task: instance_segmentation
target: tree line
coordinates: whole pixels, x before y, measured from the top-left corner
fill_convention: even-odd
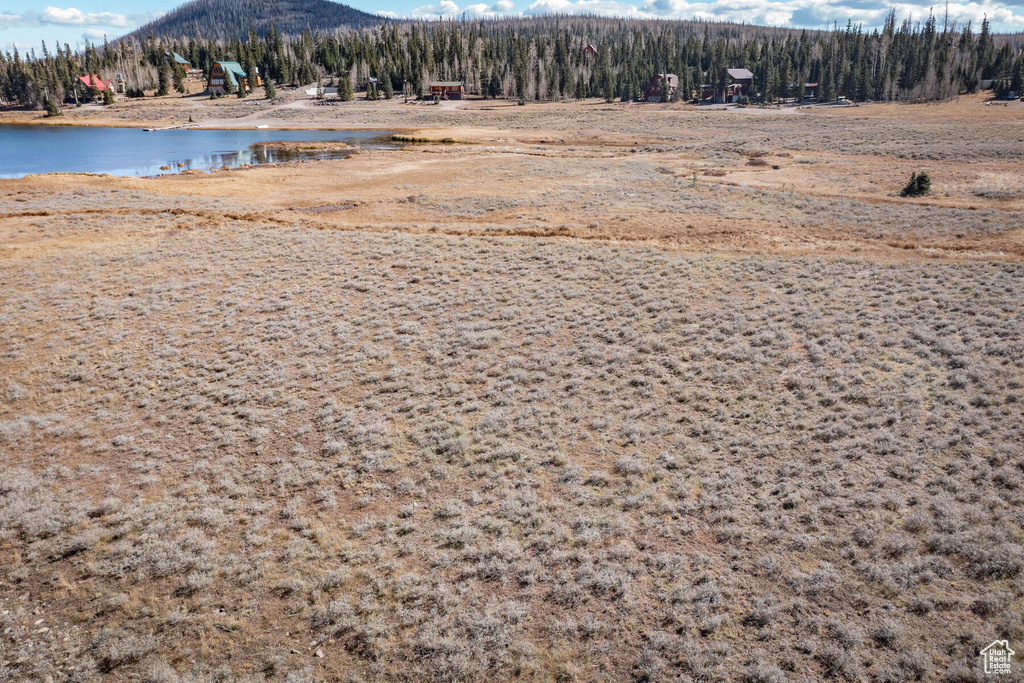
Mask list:
[[[272,26],[263,36],[254,32],[237,39],[135,37],[74,52],[66,45],[50,53],[45,44],[40,52],[0,54],[0,100],[40,108],[46,100],[62,102],[74,98],[76,77],[96,73],[105,79],[124,73],[131,93],[141,94],[175,78],[164,52],[177,52],[208,74],[212,62],[229,58],[279,85],[306,85],[338,82],[362,91],[374,77],[379,84],[370,91],[421,96],[430,80],[461,80],[469,93],[494,98],[543,101],[602,97],[609,101],[640,99],[653,74],[666,72],[678,74],[678,99],[699,98],[702,85],[716,86],[725,68],[746,68],[753,72],[756,97],[767,102],[802,97],[805,83],[818,83],[818,100],[935,101],[977,91],[985,80],[992,80],[998,92],[1023,92],[1024,68],[1020,37],[994,37],[986,20],[976,32],[970,24],[954,27],[932,15],[923,24],[899,23],[891,12],[882,28],[868,32],[853,24],[827,31],[796,30],[709,22],[617,19],[582,16],[560,16],[475,21],[386,22],[374,27],[284,34]]]

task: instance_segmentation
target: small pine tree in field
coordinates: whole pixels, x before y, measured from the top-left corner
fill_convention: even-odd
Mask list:
[[[901,196],[910,197],[917,197],[929,194],[931,190],[931,180],[927,173],[923,172],[919,173],[912,173],[910,180],[901,192]]]
[[[228,74],[225,74],[223,86],[225,96],[226,95],[230,95],[235,91],[235,87],[233,83]]]
[[[57,102],[49,97],[48,95],[44,95],[44,106],[47,112],[47,117],[57,117],[62,115],[62,112]]]
[[[241,83],[237,91],[237,96],[239,99],[243,99],[247,97],[246,88]]]
[[[338,98],[342,101],[351,101],[354,95],[350,77],[343,74],[339,80]]]
[[[265,93],[266,98],[271,100],[276,97],[276,90],[272,79],[268,78],[264,83]]]
[[[386,75],[383,79],[383,97],[388,100],[392,99],[394,95],[394,91],[390,76]]]
[[[917,181],[917,188],[920,195],[926,195],[931,193],[931,180],[927,173],[923,172],[918,174]]]
[[[103,105],[110,105],[114,103],[114,96],[110,88],[108,88],[103,91]]]

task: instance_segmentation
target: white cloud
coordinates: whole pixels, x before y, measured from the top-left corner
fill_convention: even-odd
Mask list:
[[[638,17],[643,15],[636,6],[614,0],[536,0],[527,8],[527,14],[548,14],[552,13],[569,14],[583,13],[610,16]]]
[[[162,15],[162,12],[155,12],[127,15],[110,12],[84,12],[74,7],[64,8],[48,6],[39,13],[27,10],[24,14],[0,13],[0,28],[13,28],[36,27],[51,25],[66,26],[108,26],[124,28],[140,24]]]
[[[454,17],[460,13],[460,9],[458,5],[451,0],[442,0],[436,5],[426,5],[416,8],[410,15],[415,18],[432,19],[440,17]]]
[[[35,26],[39,25],[38,15],[34,12],[29,11],[22,14],[0,13],[0,28],[17,28]]]
[[[739,22],[764,25],[827,28],[834,22],[844,26],[848,19],[869,29],[881,25],[892,6],[899,18],[911,17],[914,22],[925,20],[933,7],[940,19],[945,8],[931,3],[921,4],[900,3],[869,8],[857,4],[844,5],[841,0],[716,0],[692,2],[688,0],[644,0],[639,5],[619,0],[535,0],[526,11],[527,15],[588,13],[609,16],[674,19],[695,19]],[[970,2],[949,4],[949,20],[964,24],[971,20],[977,26],[986,14],[995,31],[1020,31],[1024,24],[1024,11],[1017,10],[1014,5]]]
[[[460,16],[464,13],[473,19],[486,18],[494,18],[513,14],[515,3],[511,0],[499,0],[489,7],[486,3],[476,3],[467,5],[461,8],[451,0],[443,0],[436,5],[426,5],[418,7],[408,14],[409,17],[428,20],[432,19],[456,17]]]
[[[514,3],[509,0],[500,0],[492,6],[482,3],[473,4],[465,6],[463,10],[467,15],[475,19],[480,18],[495,18],[512,14],[511,10],[514,8]]]
[[[101,42],[105,33],[112,40],[138,27],[165,15],[164,11],[152,11],[123,15],[111,12],[84,12],[76,8],[63,8],[48,6],[41,12],[27,11],[22,14],[15,14],[8,12],[0,13],[0,36],[5,29],[29,29],[18,32],[18,45],[26,44],[38,47],[42,32],[47,32],[47,42],[54,36],[47,29],[51,27],[58,27],[58,43],[71,42],[78,50],[85,46],[71,39],[74,29],[85,30],[80,39],[91,42]],[[24,43],[23,39],[29,37],[32,33],[38,41],[33,43]],[[5,50],[15,46],[15,42],[4,43]]]
[[[89,28],[82,35],[83,40],[90,43],[98,43],[103,41],[107,37],[107,32],[101,29],[95,28]]]
[[[43,23],[69,25],[98,25],[122,27],[128,26],[127,16],[110,12],[87,13],[75,8],[61,8],[49,6],[42,11],[40,19]]]

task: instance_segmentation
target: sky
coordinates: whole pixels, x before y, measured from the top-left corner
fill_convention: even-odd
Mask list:
[[[469,0],[426,0],[437,4],[421,4],[424,0],[351,0],[348,4],[359,9],[388,16],[413,18],[525,16],[555,13],[580,13],[632,17],[718,20],[802,28],[829,28],[835,21],[842,26],[851,21],[869,30],[881,25],[890,9],[895,9],[899,20],[924,21],[932,7],[941,22],[947,6],[920,0],[895,2],[882,0],[490,0],[491,4]],[[57,43],[79,49],[87,42],[102,44],[104,37],[114,39],[178,6],[177,0],[71,0],[74,5],[51,5],[31,0],[0,0],[0,51],[39,49],[43,40],[51,50]],[[949,20],[961,23],[973,21],[976,27],[986,15],[995,32],[1024,33],[1024,0],[978,1],[954,0],[948,4]]]

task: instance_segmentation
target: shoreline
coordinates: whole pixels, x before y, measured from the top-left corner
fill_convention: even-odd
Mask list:
[[[807,115],[734,116],[667,105],[606,104],[602,101],[526,104],[469,100],[437,106],[406,106],[400,102],[356,101],[326,108],[286,98],[274,106],[262,100],[193,101],[194,109],[182,108],[179,101],[136,101],[114,110],[85,106],[61,121],[6,121],[7,125],[53,125],[134,129],[179,125],[191,114],[195,130],[260,131],[266,142],[301,148],[317,140],[280,140],[281,136],[349,131],[399,137],[400,156],[362,148],[342,165],[323,159],[287,160],[178,173],[100,177],[30,173],[4,186],[12,189],[54,185],[159,186],[208,193],[228,179],[267,201],[270,213],[312,206],[306,198],[341,194],[359,199],[358,208],[318,213],[314,222],[328,228],[565,236],[656,241],[682,248],[773,253],[889,254],[897,258],[1021,258],[1024,254],[1024,180],[1019,173],[1024,146],[1016,143],[1021,109],[986,106],[982,97],[938,105],[840,107]],[[933,178],[931,195],[912,199],[899,196],[910,175],[923,171]],[[967,121],[977,133],[969,142],[961,134]],[[373,178],[357,190],[348,177]],[[267,179],[296,184],[286,193]],[[129,136],[144,143],[161,137]]]
[[[56,127],[105,128],[144,130],[148,132],[165,132],[171,130],[222,130],[226,131],[237,130],[304,131],[366,131],[379,130],[379,127],[365,125],[342,126],[330,125],[318,126],[314,124],[310,125],[274,125],[270,124],[244,125],[207,125],[200,123],[182,124],[161,129],[146,129],[150,125],[143,121],[137,121],[129,123],[103,123],[99,124],[82,121],[68,121],[54,122],[17,120],[13,121],[0,121],[0,127],[5,126],[43,127],[50,126]],[[403,128],[390,126],[386,129],[394,134],[415,132],[420,129],[413,127]]]

